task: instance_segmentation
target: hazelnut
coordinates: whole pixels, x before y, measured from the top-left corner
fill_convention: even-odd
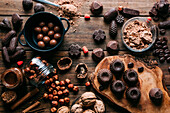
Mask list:
[[[65,79],[65,83],[68,84],[72,83],[71,82],[71,80],[69,79]]]
[[[41,59],[41,57],[36,57],[37,59]]]
[[[57,90],[53,90],[53,94],[54,96],[58,94]]]
[[[72,90],[74,86],[73,84],[69,84],[68,86],[69,90]]]
[[[50,80],[46,80],[45,83],[46,85],[50,85]]]
[[[48,90],[49,93],[53,92],[53,88],[51,86]]]
[[[67,96],[69,95],[69,90],[67,89],[66,88],[63,92],[64,95]]]
[[[62,90],[62,91],[66,89],[63,85],[60,89]]]
[[[51,110],[52,113],[54,113],[58,110],[54,107],[52,107]]]
[[[91,85],[89,81],[85,83],[86,88],[89,88]]]
[[[32,74],[35,74],[35,71],[34,70],[30,70],[31,75]]]
[[[71,100],[67,97],[65,97],[64,100],[67,105],[70,101]]]
[[[74,86],[73,88],[73,92],[76,93],[80,90],[79,89],[78,86]]]
[[[58,106],[58,102],[56,101],[52,101],[52,106],[56,106],[54,107]]]
[[[56,90],[59,91],[60,90],[60,86],[56,86]]]
[[[65,82],[64,81],[60,81],[60,86],[64,86],[65,84]]]
[[[28,72],[26,73],[30,72],[30,68],[28,66],[26,69],[25,67],[25,72]]]
[[[42,60],[42,63],[46,64],[48,62],[46,60]]]
[[[53,72],[53,74],[57,74],[57,69],[54,69]]]
[[[51,78],[49,79],[52,84],[53,80],[53,79]]]
[[[55,81],[55,83],[57,86],[61,84],[60,83],[59,81]]]
[[[64,105],[64,99],[59,99],[59,101],[60,105]]]
[[[44,93],[43,98],[48,99],[48,94],[46,93]]]
[[[51,94],[48,95],[49,100],[53,100],[53,95]]]
[[[58,80],[58,75],[54,75],[53,78],[55,81]]]
[[[56,87],[55,83],[51,83],[51,87],[54,88]]]
[[[35,77],[32,75],[28,77],[30,78],[28,79],[33,79]]]
[[[58,91],[58,96],[62,96],[63,94],[63,92],[62,91]]]
[[[60,97],[56,96],[53,96],[53,100],[58,101],[58,98]]]
[[[49,76],[46,76],[46,79],[49,79]]]

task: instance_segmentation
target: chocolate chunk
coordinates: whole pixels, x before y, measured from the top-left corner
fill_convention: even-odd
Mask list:
[[[112,54],[117,54],[119,49],[119,45],[117,41],[113,40],[114,41],[109,41],[106,47],[107,50],[109,54],[114,55]]]
[[[119,14],[116,18],[116,22],[121,25],[124,23],[124,16],[120,15]]]
[[[94,61],[98,62],[103,59],[105,55],[103,49],[99,48],[95,48],[97,49],[94,49],[92,53],[92,57]]]
[[[118,13],[117,9],[115,8],[113,8],[111,9],[104,14],[104,19],[106,22],[110,22],[117,17]]]
[[[166,21],[164,21],[159,23],[158,26],[159,28],[168,29],[170,28],[170,20]]]
[[[10,21],[6,18],[5,19],[4,18],[2,22],[0,22],[0,29],[5,30],[11,30],[12,29]]]
[[[128,8],[123,8],[123,11],[122,12],[124,15],[129,17],[130,15],[130,17],[137,16],[141,13],[137,10],[132,9]]]
[[[69,56],[73,58],[76,58],[80,56],[81,54],[81,47],[77,44],[71,44],[71,46],[69,48]]]
[[[102,13],[103,9],[103,5],[99,2],[96,1],[92,2],[90,9],[91,11],[94,15],[98,15]]]
[[[134,63],[130,62],[128,64],[128,68],[133,68],[134,67]]]
[[[152,88],[149,93],[149,96],[152,102],[156,105],[160,105],[162,103],[163,97],[163,91],[162,93],[161,89],[157,88]]]
[[[22,3],[24,10],[27,10],[25,11],[30,10],[31,10],[33,6],[33,4],[32,0],[23,0]]]
[[[165,29],[160,29],[160,34],[163,35],[167,32],[166,31]]]
[[[139,71],[140,73],[144,71],[144,68],[143,67],[139,67],[138,69],[138,73]]]
[[[99,30],[95,30],[95,32],[93,34],[93,39],[97,42],[102,42],[106,39],[106,35],[104,31],[100,29]]]
[[[40,4],[42,3],[37,3],[34,7],[34,11],[35,13],[43,11],[45,11],[45,9],[44,5]]]
[[[12,23],[15,30],[19,30],[22,25],[23,21],[23,19],[16,13],[12,15]]]
[[[8,53],[7,48],[4,46],[2,49],[3,56],[4,60],[8,63],[10,63],[10,59]]]
[[[6,46],[7,45],[8,45],[11,39],[16,36],[16,32],[13,30],[12,30],[8,32],[2,40],[2,44]]]
[[[115,37],[117,34],[117,25],[115,21],[116,20],[113,20],[110,25],[109,29],[109,33],[111,37]]]

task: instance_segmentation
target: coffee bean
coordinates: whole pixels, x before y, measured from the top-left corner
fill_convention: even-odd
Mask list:
[[[160,63],[166,62],[165,61],[165,57],[162,57],[159,59]]]

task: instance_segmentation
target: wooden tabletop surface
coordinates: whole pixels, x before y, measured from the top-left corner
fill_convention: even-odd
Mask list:
[[[72,68],[68,71],[64,73],[58,73],[60,81],[67,78],[71,79],[72,83],[79,86],[80,90],[76,96],[71,92],[69,96],[71,100],[70,105],[78,97],[84,92],[88,91],[84,85],[87,80],[81,82],[76,79],[76,75],[74,70],[76,65],[81,62],[86,63],[88,67],[88,74],[93,72],[97,63],[92,60],[91,55],[94,48],[101,47],[105,52],[105,56],[109,56],[106,50],[106,45],[108,41],[113,40],[109,35],[109,24],[106,24],[103,20],[103,14],[112,7],[116,7],[120,5],[127,7],[136,9],[140,11],[140,16],[148,16],[148,13],[154,3],[159,0],[99,0],[103,5],[104,9],[102,14],[98,17],[94,17],[89,10],[89,5],[95,0],[76,0],[77,3],[81,1],[82,6],[77,9],[81,12],[81,16],[79,18],[77,17],[74,18],[75,25],[72,25],[68,32],[67,32],[65,36],[64,41],[59,49],[48,54],[40,53],[34,51],[28,47],[24,47],[26,51],[26,55],[25,64],[33,57],[37,55],[41,56],[56,67],[56,63],[61,57],[68,56],[68,50],[69,46],[73,43],[78,43],[81,47],[86,45],[89,50],[88,56],[84,56],[83,51],[79,59],[73,59],[73,63]],[[22,7],[22,0],[0,0],[0,22],[5,18],[11,19],[11,14],[18,13],[23,19],[24,22],[35,12],[32,10],[28,12],[25,12]],[[127,54],[131,54],[137,57],[144,59],[155,59],[159,62],[159,67],[163,70],[164,74],[165,82],[170,92],[170,74],[168,71],[168,67],[170,64],[166,63],[160,64],[158,59],[152,55],[153,49],[141,54],[136,54],[131,52],[126,48],[124,46],[122,42],[120,37],[121,27],[118,27],[118,35],[113,39],[118,40],[120,47],[119,55]],[[103,29],[106,33],[106,39],[103,43],[99,44],[95,43],[92,37],[93,31],[99,29]],[[103,97],[103,99],[106,105],[107,113],[113,113],[122,112],[122,109],[118,108],[113,104]],[[45,88],[42,86],[40,89],[40,93],[33,98],[26,102],[21,106],[13,112],[16,113],[21,113],[22,110],[29,106],[29,101],[30,101],[42,96]],[[25,94],[32,89],[32,85],[28,85],[20,90],[20,93],[18,98],[21,98]],[[9,67],[6,67],[3,61],[2,55],[2,51],[0,51],[0,75]],[[50,102],[46,102],[42,100],[40,107],[46,107],[45,112],[49,113],[51,107]],[[5,106],[0,99],[0,113],[7,112],[5,113],[10,113],[9,108]],[[50,12],[57,15],[57,10],[46,5],[44,6],[46,7],[45,11]],[[84,18],[84,14],[91,14],[91,18],[88,22]],[[165,35],[169,39],[168,43],[170,49],[170,33],[168,29]],[[0,95],[6,90],[3,85],[0,85]],[[0,41],[4,37],[6,33],[0,32]],[[13,67],[17,67],[16,62],[10,66]],[[2,46],[0,42],[0,50],[2,50]],[[94,91],[92,88],[89,90]],[[157,23],[153,22],[155,24],[159,24]],[[24,37],[21,38],[24,40]],[[49,0],[54,1],[56,0]],[[35,6],[35,1],[34,4]]]

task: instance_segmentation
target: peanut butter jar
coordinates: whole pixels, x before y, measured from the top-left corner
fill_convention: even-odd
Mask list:
[[[21,70],[22,69],[16,68],[9,68],[11,69],[7,69],[1,76],[2,83],[5,87],[9,89],[13,89],[19,87],[23,82],[23,74]]]

